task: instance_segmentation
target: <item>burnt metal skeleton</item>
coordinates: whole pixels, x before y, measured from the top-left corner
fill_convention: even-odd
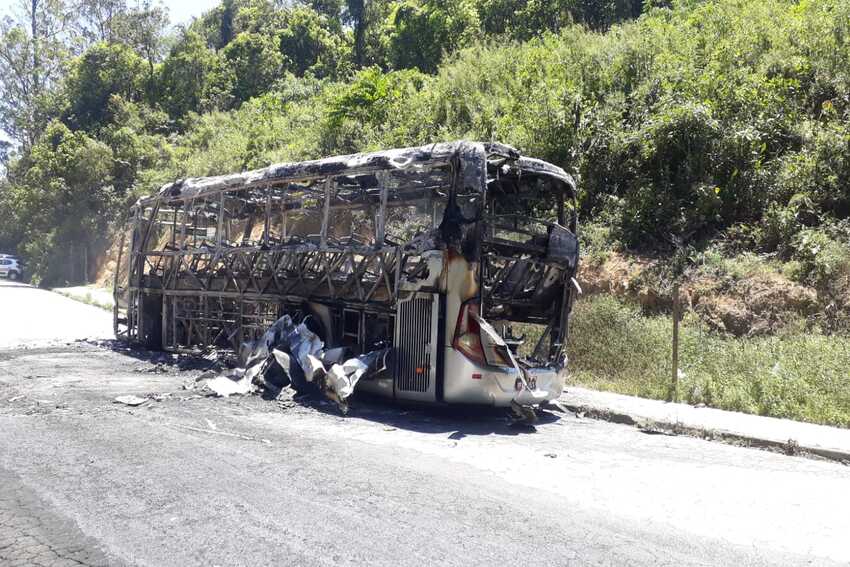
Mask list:
[[[174,352],[196,352],[213,345],[238,351],[246,344],[257,344],[284,315],[291,332],[299,323],[322,343],[321,352],[310,353],[326,368],[381,352],[381,363],[358,367],[359,388],[399,399],[426,401],[528,406],[560,396],[565,378],[568,319],[575,293],[578,253],[575,182],[561,169],[498,143],[453,142],[279,165],[233,175],[187,179],[166,185],[157,194],[140,200],[133,206],[115,280],[115,329],[117,337]],[[294,363],[285,344],[283,363]]]

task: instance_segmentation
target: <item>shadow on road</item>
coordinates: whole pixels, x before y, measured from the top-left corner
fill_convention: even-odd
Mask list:
[[[108,349],[114,352],[140,361],[163,366],[173,370],[187,371],[196,370],[207,370],[217,366],[218,361],[205,358],[202,356],[170,353],[165,351],[153,350],[137,345],[129,345],[123,341],[115,339],[108,339],[104,340],[83,340],[78,342]]]
[[[459,440],[468,436],[499,435],[513,436],[536,433],[536,425],[543,425],[556,422],[561,419],[561,415],[544,409],[537,410],[538,420],[536,424],[517,422],[511,417],[509,409],[484,406],[436,404],[415,404],[408,402],[387,400],[370,394],[356,393],[350,399],[350,407],[347,417],[375,422],[387,427],[418,432],[444,435],[448,433],[450,439]],[[293,400],[301,405],[329,415],[339,416],[340,412],[334,404],[313,396],[298,396]]]
[[[562,415],[545,409],[538,409],[536,424],[517,422],[512,418],[509,409],[484,406],[464,405],[430,404],[388,400],[371,394],[359,392],[350,397],[347,417],[375,422],[387,427],[418,432],[444,435],[449,434],[449,438],[459,440],[467,436],[500,435],[514,436],[535,433],[537,425],[543,425],[559,421]],[[221,366],[217,359],[194,355],[176,354],[148,349],[114,340],[85,341],[92,344],[140,361],[163,366],[176,371],[204,371]],[[299,405],[327,415],[338,417],[342,415],[338,407],[320,394],[299,394],[285,388],[282,393],[267,391],[257,394],[270,404],[288,399]]]

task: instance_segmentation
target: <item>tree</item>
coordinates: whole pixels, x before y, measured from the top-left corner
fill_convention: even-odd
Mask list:
[[[522,6],[518,8],[509,21],[508,29],[512,37],[522,40],[527,40],[548,31],[557,32],[574,21],[577,5],[583,4],[598,3],[597,0],[527,0]]]
[[[235,37],[222,52],[227,65],[233,73],[234,79],[232,94],[236,102],[243,102],[270,90],[274,82],[282,76],[285,63],[284,58],[272,38],[254,33],[242,32]]]
[[[109,100],[114,95],[119,95],[126,101],[137,101],[142,98],[144,91],[143,77],[145,62],[131,48],[117,44],[97,43],[74,62],[66,83],[66,89],[69,106],[67,114],[68,121],[77,128],[91,131],[102,126],[111,120],[109,109]]]
[[[321,14],[308,7],[296,7],[284,13],[285,19],[278,33],[279,50],[287,59],[287,68],[297,75],[304,75],[308,70],[318,77],[333,76],[339,75],[350,59],[350,44],[342,34],[342,30],[333,24],[326,15]]]
[[[230,43],[234,36],[234,18],[236,9],[234,0],[223,0],[221,7],[222,12],[221,21],[219,42],[217,46],[218,49],[222,49]]]
[[[20,240],[15,213],[13,206],[11,187],[8,178],[4,175],[0,180],[0,250],[9,251],[15,251]],[[6,165],[4,160],[4,170]]]
[[[73,268],[69,263],[68,253],[72,244],[78,250],[88,246],[105,232],[106,224],[114,212],[115,201],[111,186],[112,153],[109,147],[80,132],[73,132],[60,122],[55,121],[50,123],[26,156],[13,166],[10,202],[15,212],[15,221],[22,237],[19,251],[26,255],[35,280],[44,283],[53,283],[68,278]]]
[[[131,47],[147,59],[149,67],[149,75],[153,76],[154,64],[161,59],[164,31],[168,25],[168,14],[165,8],[152,4],[151,0],[142,0],[134,7],[128,7],[126,0],[82,0],[78,6],[79,15],[76,26],[81,36],[88,45],[100,42],[110,44],[121,44]]]
[[[604,31],[613,24],[628,19],[639,17],[643,9],[644,0],[480,0],[477,4],[477,8],[484,32],[488,34],[508,34],[512,37],[521,40],[527,40],[548,31],[556,32],[574,22],[582,23],[594,30]]]
[[[119,41],[132,48],[147,60],[150,78],[154,75],[154,67],[163,57],[163,51],[165,31],[169,24],[168,11],[162,7],[152,5],[150,0],[146,0],[137,7],[126,12],[121,15],[116,25]]]
[[[318,13],[326,16],[330,19],[341,23],[343,8],[345,2],[342,0],[307,0],[302,3]]]
[[[6,140],[0,140],[0,171],[5,172],[7,168],[14,149],[13,144]]]
[[[257,34],[270,37],[274,36],[283,25],[286,17],[291,8],[282,8],[269,0],[241,0],[232,7],[235,11],[232,20],[231,41],[239,34],[244,32]],[[293,8],[305,8],[305,7],[297,5]]]
[[[163,111],[152,107],[143,102],[133,102],[124,100],[120,95],[111,95],[108,105],[108,112],[112,120],[98,132],[98,139],[109,146],[113,154],[113,165],[111,173],[115,195],[122,199],[139,182],[138,173],[140,169],[153,166],[167,144],[162,134],[168,131],[169,116]]]
[[[217,6],[190,24],[189,30],[200,35],[208,46],[217,50],[221,50],[228,45],[235,35],[235,19],[241,4],[243,0],[223,0]]]
[[[576,20],[584,23],[593,30],[606,30],[613,24],[631,18],[639,17],[643,8],[644,0],[574,0],[573,14]]]
[[[126,0],[80,0],[75,8],[78,16],[77,27],[84,39],[91,44],[100,42],[112,43],[116,40],[117,23],[121,16],[128,11]]]
[[[48,109],[54,106],[55,102],[50,91],[62,76],[63,67],[73,47],[69,33],[70,18],[62,0],[29,0],[22,3],[18,18],[5,17],[0,24],[0,127],[14,139],[28,147],[35,142],[47,122]]]
[[[451,53],[464,46],[469,44],[480,35],[480,23],[472,0],[407,0],[396,5],[388,20],[388,52],[391,65],[396,69],[417,68],[424,72],[432,73],[436,71],[444,53]]]
[[[201,35],[191,29],[185,32],[159,68],[157,80],[159,102],[172,118],[179,119],[191,112],[201,112],[229,106],[232,99],[230,94],[233,80],[232,73],[227,69],[221,56],[207,45]]]
[[[328,114],[328,123],[334,127],[339,126],[344,120],[350,120],[361,126],[368,124],[381,124],[391,121],[390,112],[393,104],[422,88],[424,84],[424,75],[414,70],[408,70],[383,73],[375,66],[360,71],[347,87],[342,89],[329,105]]]
[[[383,73],[377,66],[360,70],[349,84],[336,89],[328,104],[326,112],[327,119],[322,123],[322,138],[327,147],[324,153],[339,152],[355,152],[367,145],[377,137],[383,140],[394,140],[386,145],[397,145],[395,135],[401,135],[402,143],[408,143],[402,130],[410,128],[413,124],[404,124],[410,101],[426,88],[428,77],[419,71],[411,69]]]
[[[366,0],[347,0],[347,18],[353,27],[354,31],[354,62],[357,67],[363,67],[365,60],[366,27],[367,23]]]

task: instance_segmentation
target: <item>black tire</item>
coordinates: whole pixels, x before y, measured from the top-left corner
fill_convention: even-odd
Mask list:
[[[8,274],[7,278],[11,281],[18,281],[20,278],[19,272],[11,271]]]

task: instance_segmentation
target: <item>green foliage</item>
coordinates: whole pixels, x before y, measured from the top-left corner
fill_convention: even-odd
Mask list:
[[[92,131],[98,129],[113,118],[109,113],[109,100],[113,95],[117,95],[128,101],[140,101],[144,93],[144,74],[145,62],[131,49],[122,45],[99,43],[90,48],[84,55],[75,61],[66,82],[67,97],[70,103],[67,113],[67,122],[77,129]]]
[[[828,228],[850,216],[850,26],[850,6],[846,1],[734,0],[632,2],[628,0],[447,0],[305,1],[283,6],[269,0],[227,0],[179,34],[169,55],[150,73],[150,61],[125,44],[95,44],[73,63],[63,90],[66,124],[105,144],[114,153],[108,175],[118,197],[156,189],[156,184],[184,174],[218,173],[288,159],[462,138],[503,141],[578,174],[581,191],[581,216],[594,226],[591,253],[602,259],[607,245],[663,251],[673,240],[697,243],[725,235],[737,250],[756,250],[793,261],[800,281],[814,282],[817,266],[803,253],[806,231],[820,231],[841,242]],[[53,96],[39,111],[55,116],[63,97]]]
[[[13,197],[10,182],[6,179],[0,179],[0,249],[15,252],[21,238],[20,229],[17,225],[17,220],[13,206]]]
[[[25,255],[36,282],[52,283],[58,281],[64,273],[69,245],[90,242],[92,234],[102,233],[115,211],[116,200],[113,196],[111,184],[112,151],[109,147],[80,132],[73,132],[60,122],[53,122],[47,128],[26,159],[12,165],[17,182],[12,185],[10,203],[14,212],[14,222],[23,235],[18,250]]]
[[[585,24],[593,30],[606,30],[613,24],[626,20],[639,17],[644,6],[659,5],[666,5],[668,2],[654,2],[650,0],[604,0],[592,1],[574,0],[570,3],[574,20]]]
[[[763,216],[761,224],[753,231],[754,243],[763,250],[778,252],[783,258],[788,258],[793,250],[793,242],[795,237],[803,227],[799,220],[799,211],[794,205],[782,206],[772,202],[768,207]]]
[[[282,9],[269,0],[236,0],[225,2],[192,25],[189,32],[205,39],[207,45],[230,54],[229,59],[241,67],[233,69],[242,82],[251,81],[257,83],[272,76],[271,85],[284,69],[300,76],[308,72],[318,77],[335,76],[348,72],[351,59],[351,47],[350,34],[343,30],[341,6],[335,2],[312,2],[290,6]],[[250,79],[250,70],[240,66],[253,55],[255,62],[273,66],[269,69],[255,69],[256,80]],[[242,94],[264,92],[268,90],[253,88]],[[282,61],[275,58],[276,51],[282,57]],[[248,100],[240,96],[239,101]]]
[[[469,44],[479,36],[478,15],[472,0],[407,0],[397,4],[386,23],[388,56],[390,65],[397,69],[416,68],[424,72],[435,72],[445,52],[450,53]]]
[[[309,159],[319,154],[317,136],[311,133],[326,111],[324,105],[315,99],[322,83],[311,79],[300,79],[290,76],[281,83],[281,91],[254,98],[231,112],[217,111],[188,117],[186,132],[173,138],[171,143],[158,148],[158,158],[152,166],[139,172],[137,191],[142,194],[156,191],[162,184],[182,177],[215,175],[264,166],[274,162]]]
[[[332,20],[339,20],[346,6],[350,11],[351,6],[355,6],[355,10],[362,10],[362,0],[353,3],[342,0],[308,0],[304,3],[317,13],[326,17]]]
[[[617,242],[614,236],[610,223],[596,221],[591,223],[583,224],[581,228],[581,255],[583,263],[588,261],[594,264],[600,264],[604,262],[609,258],[611,253],[617,249]]]
[[[285,59],[279,51],[272,38],[255,33],[241,32],[224,49],[222,53],[228,67],[232,71],[234,78],[232,93],[234,98],[237,102],[243,102],[268,91],[276,79],[282,74],[285,64]]]
[[[830,110],[821,114],[823,122],[815,122],[810,126],[811,130],[806,133],[804,146],[798,151],[789,152],[782,161],[777,181],[778,191],[783,198],[786,196],[799,202],[804,198],[808,201],[810,211],[823,211],[840,218],[846,218],[850,213],[850,125],[835,114],[835,106],[831,103],[823,103]]]
[[[529,15],[536,10],[541,22],[596,21],[606,12],[609,23],[635,13],[630,3],[461,1],[407,1],[394,3],[384,22],[388,62],[395,67],[416,67],[435,74],[428,76],[380,72],[380,66],[360,71],[349,85],[328,84],[313,100],[327,115],[297,133],[324,154],[454,138],[494,139],[509,143],[580,174],[582,216],[601,219],[610,227],[609,237],[627,246],[654,249],[667,246],[672,237],[695,242],[726,230],[744,245],[792,256],[794,236],[802,229],[847,216],[847,116],[850,90],[840,66],[850,67],[850,58],[841,21],[849,12],[839,0],[795,5],[785,1],[719,0],[651,8],[640,20],[611,28],[607,34],[592,33],[582,26],[570,26],[549,34]],[[523,43],[474,42],[482,32],[535,38]],[[283,88],[266,78],[253,91]],[[309,59],[294,72],[329,74],[315,71]],[[442,61],[445,54],[474,41]],[[509,26],[528,25],[526,32]]]
[[[637,244],[648,238],[662,239],[669,233],[689,236],[718,224],[721,203],[720,188],[715,183],[713,161],[721,133],[720,124],[713,118],[709,109],[702,105],[664,102],[652,116],[623,139],[611,157],[621,170],[624,184],[630,189],[622,194],[623,204],[619,226],[622,238],[630,244]],[[595,187],[591,182],[588,193],[606,189]]]
[[[108,104],[108,112],[113,118],[112,122],[100,131],[100,139],[112,149],[112,169],[111,173],[115,195],[121,198],[132,197],[132,191],[136,184],[141,170],[155,166],[166,152],[167,143],[161,134],[168,131],[169,118],[166,113],[142,103],[133,103],[113,95]]]
[[[482,0],[476,4],[483,31],[488,34],[497,35],[504,34],[514,38],[525,40],[548,31],[555,32],[573,22],[573,14],[571,9],[574,5],[573,0],[557,0],[553,1],[533,0],[522,1],[510,0]]]
[[[27,147],[33,144],[52,117],[56,115],[61,107],[61,99],[57,87],[74,46],[67,44],[65,30],[68,24],[68,18],[61,0],[41,0],[37,2],[22,2],[18,4],[17,19],[7,15],[0,19],[0,127],[10,136]]]
[[[350,70],[351,52],[350,42],[327,16],[305,7],[297,7],[288,12],[285,24],[278,33],[280,51],[287,58],[287,69],[294,74],[299,76],[309,73],[317,77],[336,77],[344,75]]]
[[[324,134],[328,147],[341,151],[354,151],[363,146],[370,147],[388,138],[395,118],[405,115],[408,103],[426,83],[427,77],[414,70],[398,71],[384,74],[378,68],[369,68],[359,72],[349,86],[339,89],[339,94],[332,98],[329,104]]]
[[[694,321],[686,319],[680,331],[680,397],[686,402],[736,411],[850,427],[850,384],[846,379],[850,358],[850,339],[809,334],[751,339],[737,339],[718,336],[704,330]],[[663,399],[668,395],[672,371],[670,350],[672,322],[669,317],[643,315],[638,308],[625,305],[610,297],[597,297],[578,302],[572,318],[569,351],[574,383],[632,395]]]
[[[822,313],[821,324],[829,332],[850,334],[850,226],[846,222],[816,229],[803,229],[794,239],[794,258],[797,262],[796,277],[815,288],[821,302],[825,307]]]
[[[487,34],[506,34],[515,39],[526,40],[546,32],[556,32],[572,23],[580,23],[596,31],[607,30],[612,24],[640,16],[643,5],[649,5],[650,1],[636,0],[481,0],[476,4],[483,29]]]
[[[463,51],[441,69],[433,86],[429,102],[433,108],[433,121],[450,136],[503,141],[517,146],[532,155],[560,164],[572,164],[569,168],[573,171],[578,129],[577,114],[580,97],[575,78],[564,63],[566,58],[581,57],[574,48],[577,42],[590,40],[589,34],[578,28],[572,28],[567,32],[569,39],[565,41],[551,35],[525,44],[498,48],[494,45],[481,45]]]
[[[162,6],[152,4],[149,0],[138,2],[132,7],[124,0],[81,0],[73,6],[73,14],[64,14],[65,18],[75,18],[75,30],[84,41],[92,45],[100,42],[112,45],[123,45],[131,48],[146,59],[151,73],[155,62],[163,55],[165,29],[169,26],[167,10]]]
[[[188,32],[194,33],[203,38],[205,44],[214,49],[219,50],[224,48],[235,36],[234,21],[239,8],[244,2],[240,0],[222,0],[222,2],[194,21],[189,27]]]
[[[157,94],[160,104],[172,118],[179,119],[191,112],[204,112],[219,108],[226,108],[230,103],[233,78],[224,63],[220,54],[207,47],[200,35],[191,30],[183,35],[159,69],[157,81]]]

